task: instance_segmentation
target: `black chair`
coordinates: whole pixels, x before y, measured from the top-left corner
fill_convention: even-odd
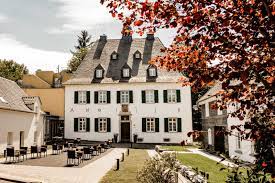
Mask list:
[[[68,150],[67,153],[67,165],[71,165],[72,163],[70,162],[73,162],[73,165],[75,165],[75,161],[77,158],[78,162],[78,166],[80,163],[80,156],[77,155],[75,150]]]
[[[86,159],[91,159],[92,158],[92,154],[91,149],[90,147],[84,147],[83,150],[83,158]]]
[[[98,145],[94,145],[93,148],[93,152],[95,152],[95,155],[99,155],[100,154],[99,150]]]
[[[104,144],[100,144],[101,149],[101,153],[103,153],[107,150],[107,146]]]
[[[60,154],[62,150],[63,145],[62,147],[62,145],[54,144],[52,146],[52,154]]]
[[[39,154],[41,158],[41,152],[40,148],[37,147],[39,146],[31,146],[31,158],[34,158],[34,154],[37,154],[37,159],[39,156]]]
[[[19,161],[19,156],[21,155],[16,155],[14,147],[10,147],[6,148],[6,162],[8,162],[8,158],[9,158],[9,162],[11,162],[11,158],[13,163],[16,157],[17,159],[18,157],[18,163]]]
[[[22,155],[24,161],[24,157],[26,156],[26,161],[27,159],[27,155],[28,147],[20,147],[20,155]]]
[[[41,154],[42,152],[45,158],[47,155],[47,148],[48,150],[47,145],[42,145],[41,148]]]

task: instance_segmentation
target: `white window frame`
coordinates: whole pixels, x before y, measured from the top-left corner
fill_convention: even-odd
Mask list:
[[[155,118],[146,118],[146,132],[155,132]]]
[[[82,132],[86,132],[87,128],[87,122],[86,118],[82,117],[80,118],[78,118],[78,128],[79,130],[77,131]]]
[[[87,102],[87,98],[86,93],[88,92],[84,91],[78,91],[78,103],[81,104],[86,104]]]
[[[156,76],[156,68],[149,68],[149,76],[154,77]]]
[[[241,148],[241,137],[240,132],[236,132],[236,150],[240,150]]]
[[[98,132],[102,133],[106,133],[107,131],[107,118],[98,118]]]
[[[171,90],[167,90],[167,102],[170,103],[176,103],[177,101],[177,91],[173,89],[169,89]]]
[[[124,68],[122,72],[123,72],[123,77],[130,77],[130,69],[128,68]]]
[[[120,91],[120,100],[122,104],[129,104],[130,102],[130,92],[128,91]]]
[[[106,104],[107,102],[107,91],[98,91],[98,103],[101,104]]]
[[[177,118],[168,118],[168,132],[177,132]]]
[[[141,59],[141,53],[137,52],[135,54],[135,59]]]
[[[155,103],[155,101],[154,90],[145,90],[145,102],[148,103]]]
[[[118,56],[117,53],[113,53],[111,56],[112,59],[115,60],[119,57]]]
[[[103,70],[101,69],[96,69],[96,78],[102,78],[103,76]]]

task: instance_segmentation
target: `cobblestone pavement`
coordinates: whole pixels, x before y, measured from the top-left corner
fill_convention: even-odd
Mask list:
[[[126,152],[126,148],[115,148],[110,152],[98,159],[82,168],[60,167],[52,167],[34,166],[11,164],[10,165],[4,164],[0,164],[0,177],[8,178],[10,177],[15,180],[25,180],[29,182],[57,183],[97,183],[115,164],[115,159],[120,158],[122,152]]]

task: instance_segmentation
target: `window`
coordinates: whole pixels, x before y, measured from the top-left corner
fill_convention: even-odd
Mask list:
[[[107,118],[99,118],[99,124],[98,122],[99,128],[98,126],[99,132],[107,132]]]
[[[155,77],[156,75],[156,68],[149,68],[149,76],[151,77]]]
[[[145,94],[146,103],[154,103],[155,102],[154,99],[154,90],[147,90],[146,89]]]
[[[87,103],[86,102],[86,91],[78,91],[78,103],[83,104]]]
[[[36,130],[34,133],[34,145],[37,145],[38,133]]]
[[[7,137],[7,145],[13,145],[13,132],[8,132]]]
[[[177,118],[169,118],[168,121],[168,131],[171,132],[177,132]]]
[[[241,149],[241,137],[239,132],[237,132],[236,135],[236,149]]]
[[[113,52],[111,56],[112,61],[113,60],[117,60],[118,58],[118,54],[115,52]]]
[[[146,132],[155,132],[155,118],[146,118]]]
[[[101,69],[96,69],[96,78],[103,78],[103,70]]]
[[[107,91],[99,91],[98,94],[98,102],[102,104],[108,103],[107,102]]]
[[[78,122],[79,126],[79,131],[82,132],[86,132],[86,118],[79,118],[79,124]]]
[[[123,71],[122,75],[123,73],[123,77],[130,77],[130,69],[126,68],[128,69],[124,68]]]
[[[124,104],[128,104],[129,102],[129,91],[121,91],[121,103]]]
[[[176,103],[177,101],[177,99],[176,90],[167,90],[168,98],[168,103]]]
[[[137,53],[136,51],[134,55],[135,59],[141,59],[141,54],[138,50]]]

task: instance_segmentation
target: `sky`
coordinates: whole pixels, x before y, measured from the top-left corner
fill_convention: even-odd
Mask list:
[[[0,59],[12,59],[17,62],[26,65],[32,74],[38,69],[45,70],[52,70],[56,72],[58,66],[62,69],[66,68],[68,61],[72,56],[70,52],[76,43],[77,37],[81,30],[87,30],[92,37],[93,41],[97,40],[101,34],[106,34],[110,38],[120,38],[122,25],[119,21],[115,19],[109,14],[107,9],[98,2],[101,0],[15,0],[0,0]],[[175,31],[171,30],[162,30],[156,33],[167,47],[171,42]],[[133,36],[138,38],[138,35]]]

